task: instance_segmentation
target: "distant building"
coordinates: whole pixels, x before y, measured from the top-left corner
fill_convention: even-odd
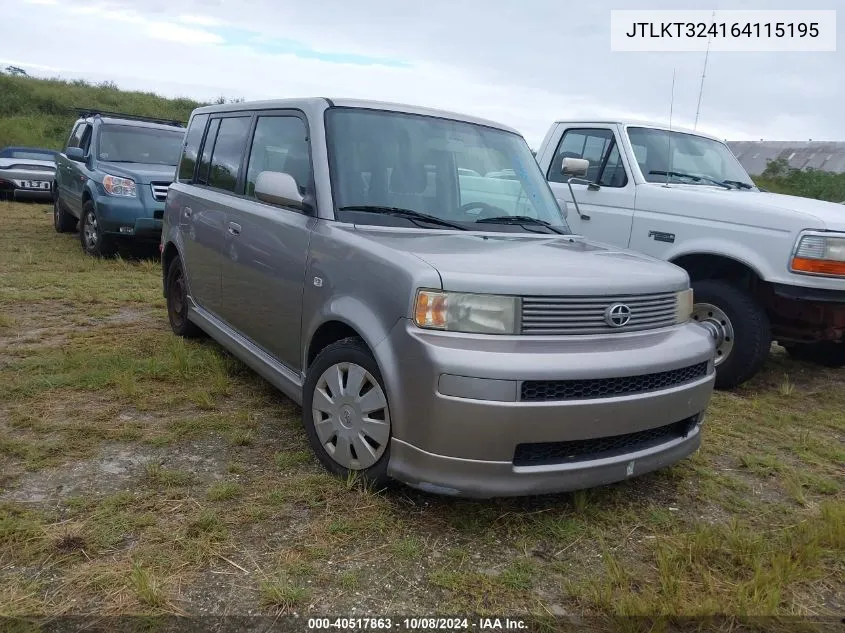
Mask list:
[[[836,173],[845,173],[845,142],[817,141],[727,141],[729,146],[747,172],[752,176],[760,175],[766,167],[768,161],[783,158],[787,160],[790,167],[798,169],[809,168]]]

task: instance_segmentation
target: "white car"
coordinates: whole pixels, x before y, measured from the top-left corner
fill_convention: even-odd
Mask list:
[[[21,147],[7,147],[0,150],[0,197],[6,197],[16,200],[28,199],[48,201],[52,200],[52,191],[56,168],[55,159],[56,152],[48,149]]]
[[[562,208],[571,210],[566,217],[573,231],[592,239],[632,249],[679,265],[689,273],[695,293],[694,317],[710,330],[717,342],[717,387],[733,387],[751,378],[764,363],[774,339],[794,356],[837,368],[845,365],[845,209],[839,204],[760,191],[724,142],[708,135],[651,123],[606,121],[557,121],[549,130],[536,156]]]

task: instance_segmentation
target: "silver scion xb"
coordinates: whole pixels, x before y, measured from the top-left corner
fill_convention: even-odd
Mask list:
[[[692,299],[687,273],[673,265],[590,242],[572,233],[524,139],[511,128],[472,117],[396,104],[315,98],[208,106],[193,111],[186,135],[177,177],[167,196],[162,238],[163,287],[172,329],[183,337],[205,332],[302,406],[305,432],[316,455],[329,471],[343,476],[353,471],[376,483],[391,478],[436,493],[481,497],[520,495],[572,490],[622,480],[672,464],[698,449],[703,413],[713,392],[715,344],[705,329],[689,321]]]

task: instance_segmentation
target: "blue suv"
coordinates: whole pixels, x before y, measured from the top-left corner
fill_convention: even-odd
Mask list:
[[[54,224],[57,232],[74,231],[78,226],[82,248],[89,255],[100,257],[114,254],[119,240],[128,238],[151,242],[160,241],[164,203],[170,185],[174,179],[185,131],[183,123],[101,111],[80,111],[80,118],[76,121],[64,151],[57,156],[55,182],[53,190]]]

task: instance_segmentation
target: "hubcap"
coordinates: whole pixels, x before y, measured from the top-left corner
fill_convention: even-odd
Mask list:
[[[316,433],[321,443],[331,458],[340,465],[351,470],[362,470],[370,467],[378,461],[386,449],[390,438],[390,421],[386,395],[377,380],[364,368],[354,363],[338,363],[328,368],[317,381],[312,402],[312,412]]]
[[[86,216],[84,231],[84,234],[86,245],[89,249],[93,249],[96,245],[98,236],[98,226],[96,217],[93,212],[89,212]]]
[[[692,319],[698,322],[707,329],[716,342],[716,350],[715,365],[719,366],[727,359],[731,352],[734,344],[734,331],[730,320],[723,310],[713,304],[705,303],[696,303],[693,307]]]

